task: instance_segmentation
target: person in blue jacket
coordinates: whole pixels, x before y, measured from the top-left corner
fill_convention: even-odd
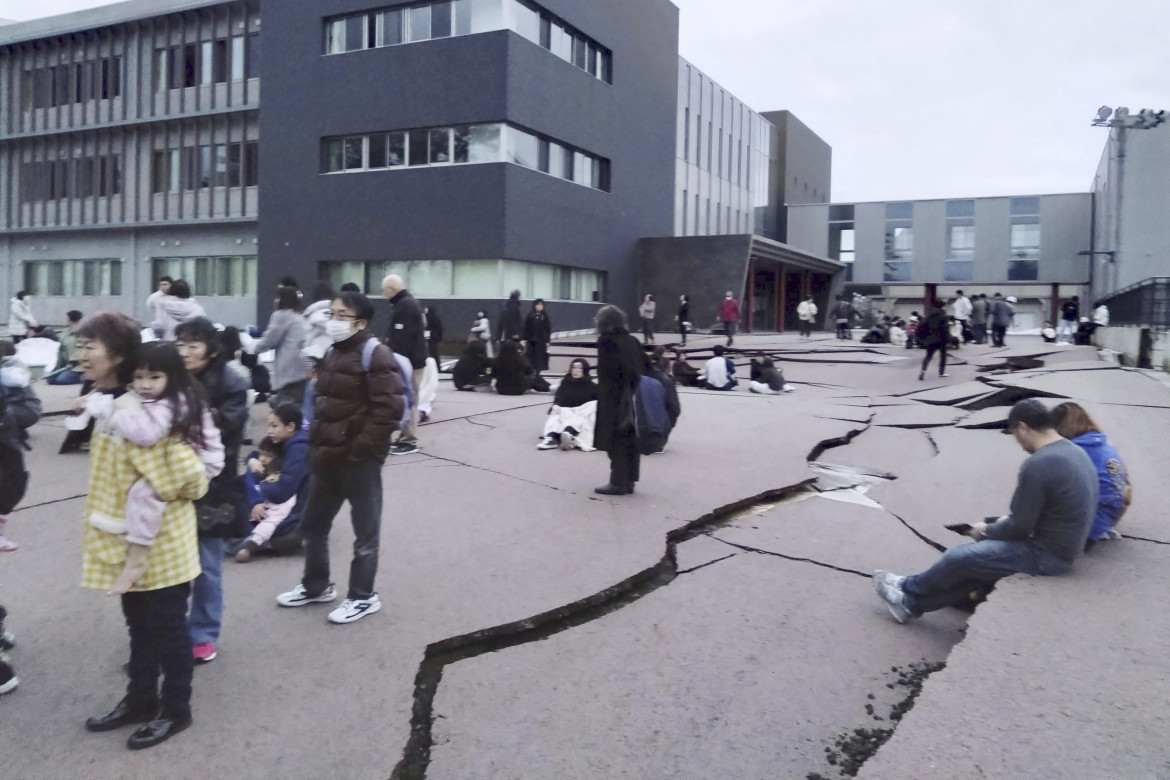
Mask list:
[[[1093,462],[1098,474],[1099,497],[1094,519],[1089,532],[1086,550],[1094,543],[1103,539],[1121,538],[1115,528],[1131,502],[1131,486],[1127,469],[1116,451],[1098,425],[1083,407],[1074,402],[1064,402],[1055,407],[1051,414],[1057,432],[1083,449]]]
[[[266,546],[278,554],[290,554],[300,550],[302,541],[299,525],[303,514],[309,481],[308,474],[308,455],[309,449],[308,432],[302,429],[302,408],[294,403],[284,403],[271,410],[268,416],[267,435],[283,447],[282,464],[279,479],[274,482],[266,482],[258,476],[253,464],[259,464],[257,451],[250,454],[247,460],[248,467],[245,471],[245,508],[252,522],[263,521],[266,503],[281,504],[296,496],[297,501],[289,515],[276,529]],[[242,546],[243,542],[230,549],[228,554],[234,556]]]

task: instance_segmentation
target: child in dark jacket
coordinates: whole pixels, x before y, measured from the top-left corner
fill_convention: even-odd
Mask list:
[[[247,539],[230,551],[241,562],[249,560],[255,552],[266,546],[280,553],[292,552],[300,548],[299,523],[304,510],[308,481],[308,433],[302,430],[302,415],[300,407],[292,403],[283,403],[268,414],[267,435],[269,455],[279,455],[279,465],[274,469],[261,458],[265,445],[249,456],[244,477],[245,509],[255,527]]]

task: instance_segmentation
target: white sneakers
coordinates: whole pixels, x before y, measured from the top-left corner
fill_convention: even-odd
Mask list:
[[[898,623],[905,624],[914,617],[904,605],[902,586],[905,578],[883,570],[876,570],[873,575],[873,580],[876,592],[891,614]]]
[[[373,594],[369,599],[346,599],[328,614],[328,621],[335,624],[346,624],[355,622],[369,615],[380,611],[381,605],[377,594]],[[310,597],[301,583],[292,590],[277,596],[277,603],[284,607],[298,607],[313,603],[326,603],[334,601],[337,597],[337,593],[332,583],[318,596]]]
[[[538,443],[537,448],[539,450],[545,450],[554,449],[559,446],[558,442],[550,435],[542,438],[542,440]]]
[[[380,611],[381,605],[377,594],[373,594],[369,599],[345,599],[341,605],[329,613],[328,620],[335,624],[346,624],[355,622],[367,616]]]

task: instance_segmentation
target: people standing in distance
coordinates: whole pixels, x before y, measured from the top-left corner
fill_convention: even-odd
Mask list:
[[[686,346],[686,339],[688,326],[690,321],[689,308],[689,296],[685,294],[680,295],[680,302],[677,315],[678,327],[682,346]]]
[[[523,334],[523,316],[521,312],[521,291],[513,290],[503,308],[499,322],[499,341],[521,341]]]
[[[444,336],[443,325],[437,308],[432,304],[424,307],[425,330],[424,334],[428,349],[428,355],[435,360],[437,370],[440,363],[440,351]]]
[[[723,323],[728,340],[726,346],[732,346],[740,317],[740,306],[738,301],[734,297],[733,293],[730,290],[725,293],[725,298],[721,304],[720,313],[720,319]]]
[[[814,302],[813,298],[810,294],[797,306],[797,313],[800,325],[800,333],[803,338],[810,338],[813,325],[818,312],[818,308]]]
[[[77,355],[78,349],[76,331],[83,317],[82,313],[77,310],[71,310],[66,314],[67,324],[65,329],[60,336],[60,345],[58,353],[58,364],[56,370],[46,378],[46,383],[55,386],[61,386],[81,384],[82,378]]]
[[[1059,330],[1057,338],[1061,341],[1066,342],[1071,342],[1076,331],[1080,317],[1079,296],[1075,296],[1063,302],[1061,309],[1061,318]]]
[[[284,286],[277,288],[273,312],[263,334],[250,351],[258,355],[271,350],[275,351],[272,375],[273,394],[269,398],[270,405],[274,408],[285,403],[301,403],[309,376],[308,365],[303,354],[307,335],[306,321],[299,311],[300,299],[295,288]]]
[[[478,311],[470,329],[470,333],[469,340],[479,340],[484,344],[486,356],[489,360],[493,358],[493,351],[491,339],[491,326],[484,310]]]
[[[219,333],[208,319],[200,317],[175,328],[176,345],[185,367],[200,385],[219,431],[224,449],[225,464],[223,470],[212,480],[206,493],[195,502],[197,517],[202,519],[198,532],[198,554],[201,571],[192,586],[189,622],[191,649],[197,663],[208,663],[217,657],[216,644],[221,633],[224,598],[223,591],[223,564],[227,537],[236,535],[232,526],[209,521],[224,518],[236,502],[235,481],[238,474],[239,454],[248,418],[248,381],[243,375],[230,367]]]
[[[31,330],[37,326],[37,322],[32,312],[31,303],[31,297],[22,289],[10,300],[9,337],[15,344],[29,336]]]
[[[533,303],[532,309],[526,318],[524,325],[524,340],[527,346],[527,356],[528,360],[536,372],[548,371],[549,365],[548,347],[551,341],[552,327],[546,308],[544,300],[538,298]]]
[[[329,318],[329,307],[336,294],[329,282],[321,280],[314,285],[311,294],[311,302],[302,313],[305,323],[305,342],[302,352],[307,366],[322,357],[332,343],[325,330],[325,324]]]
[[[192,725],[190,702],[194,660],[187,620],[187,601],[192,581],[201,573],[193,500],[207,489],[206,473],[193,451],[181,471],[174,457],[141,450],[115,434],[104,424],[96,424],[91,441],[90,475],[82,547],[82,586],[109,593],[131,558],[125,531],[127,488],[143,476],[165,499],[160,529],[144,555],[144,571],[120,600],[130,636],[129,679],[125,696],[110,712],[86,720],[86,728],[93,732],[111,731],[132,724],[143,724],[128,738],[128,748],[139,749],[157,745]],[[97,390],[78,404],[112,406],[133,378],[134,356],[140,345],[140,325],[125,314],[107,311],[87,318],[78,329],[80,366]],[[201,405],[197,394],[187,397],[190,437],[203,437]],[[108,525],[119,521],[124,525],[120,534]],[[160,670],[163,678],[160,697],[158,682]]]
[[[964,295],[963,290],[958,290],[952,308],[952,313],[961,328],[961,339],[963,343],[968,343],[974,340],[974,338],[969,325],[969,321],[973,311],[973,305],[968,297]]]
[[[989,310],[989,305],[986,294],[980,294],[973,300],[970,321],[971,328],[974,338],[976,344],[985,344],[987,340],[987,325]]]
[[[1055,429],[1049,412],[1036,398],[1018,402],[1010,411],[1006,430],[1029,456],[1021,467],[1008,514],[991,523],[974,522],[967,533],[976,542],[950,548],[927,571],[905,578],[883,570],[874,571],[873,580],[879,597],[897,622],[904,623],[925,613],[963,602],[971,592],[1012,574],[1057,575],[1068,572],[1083,550],[1098,504],[1098,476],[1092,460],[1080,447],[1061,437]]]
[[[332,302],[329,332],[335,344],[318,364],[313,422],[310,429],[310,490],[301,525],[305,543],[304,579],[293,589],[276,597],[279,605],[288,608],[335,601],[337,595],[330,577],[328,538],[334,519],[347,499],[350,504],[355,541],[346,600],[327,617],[334,624],[350,624],[380,610],[381,605],[374,586],[378,563],[383,494],[381,470],[390,450],[390,440],[404,414],[404,389],[392,350],[378,342],[368,328],[375,311],[372,303],[361,293],[342,293]]]
[[[175,331],[177,326],[201,317],[206,317],[206,312],[198,301],[191,297],[190,285],[184,280],[180,279],[174,281],[170,286],[168,294],[158,299],[155,309],[155,321],[150,325],[160,340],[175,341]]]
[[[916,337],[926,350],[918,378],[921,382],[925,377],[925,373],[934,355],[939,353],[939,377],[946,377],[947,343],[950,337],[948,319],[942,300],[934,300],[933,309],[924,321],[917,326]]]
[[[151,313],[152,317],[157,318],[157,310],[158,302],[164,297],[170,294],[170,288],[174,279],[168,275],[164,275],[159,280],[157,289],[150,294],[146,302],[147,310]]]
[[[854,313],[854,308],[847,296],[843,294],[839,299],[834,308],[834,312],[837,328],[837,338],[840,340],[851,340],[850,323]]]
[[[1016,301],[1015,296],[1009,296],[1004,300],[998,292],[996,292],[991,307],[990,314],[992,325],[993,342],[996,347],[1006,347],[1006,333],[1013,320],[1015,311],[1013,305]]]
[[[654,344],[654,321],[656,313],[656,303],[651,294],[647,294],[639,307],[639,314],[641,319],[643,336],[643,343],[648,344]]]
[[[595,447],[606,450],[610,461],[610,479],[606,485],[596,488],[595,492],[604,495],[631,495],[640,476],[640,455],[635,417],[636,388],[642,374],[644,352],[635,338],[629,334],[626,314],[618,307],[608,304],[598,311],[595,322],[598,332],[598,403]]]
[[[409,359],[412,370],[410,380],[413,396],[417,400],[426,365],[427,351],[424,314],[421,307],[407,289],[401,277],[391,273],[382,280],[382,293],[392,307],[387,342],[392,351]],[[419,451],[417,433],[420,416],[419,405],[415,403],[411,406],[409,419],[391,450],[391,455],[405,455]]]

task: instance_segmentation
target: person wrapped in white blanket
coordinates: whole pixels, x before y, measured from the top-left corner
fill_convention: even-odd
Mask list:
[[[571,361],[570,370],[558,387],[551,407],[548,413],[538,449],[545,450],[559,447],[563,450],[578,449],[592,452],[596,416],[598,391],[597,386],[590,376],[591,365],[584,359],[578,358]]]

